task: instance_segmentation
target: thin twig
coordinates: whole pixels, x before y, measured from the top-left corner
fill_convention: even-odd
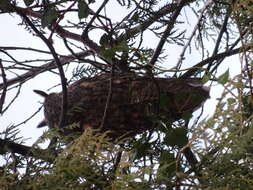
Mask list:
[[[182,62],[184,58],[184,55],[186,50],[190,44],[192,40],[192,39],[196,32],[199,27],[201,21],[203,17],[204,12],[205,12],[208,7],[213,1],[214,0],[211,0],[207,1],[203,8],[201,10],[200,14],[198,18],[198,20],[189,38],[187,42],[183,48],[182,52],[180,54],[179,59],[175,67],[175,69],[180,69]]]
[[[102,71],[107,72],[106,69],[102,68],[103,65],[105,67],[106,65],[101,64],[103,63],[99,63],[95,61],[89,60],[89,61],[84,59],[73,51],[68,44],[68,42],[66,38],[63,38],[63,41],[65,45],[72,55],[78,60],[85,62],[87,62],[96,68],[101,70]],[[92,53],[94,52],[90,51],[91,54],[94,54]]]
[[[17,127],[21,125],[24,124],[34,117],[37,113],[39,113],[43,106],[40,106],[33,114],[26,119],[20,123],[14,126]]]
[[[213,56],[217,54],[218,52],[219,46],[221,42],[223,34],[226,32],[226,28],[227,28],[228,21],[230,14],[231,11],[229,10],[226,15],[221,29],[218,37],[216,41],[215,47],[214,48],[212,56],[213,54]],[[206,70],[206,73],[210,71],[212,64],[213,63],[209,63]]]
[[[117,170],[119,166],[122,156],[122,151],[119,151],[118,153],[117,151],[116,158],[113,169],[113,179],[111,180],[114,180],[116,175]]]
[[[125,40],[130,39],[138,34],[143,32],[144,31],[156,21],[160,18],[170,13],[174,10],[176,9],[176,4],[169,4],[162,8],[158,11],[153,13],[152,16],[145,20],[140,24],[132,28],[127,29],[123,34],[119,36],[120,37],[116,39],[117,43],[121,43],[120,42]]]
[[[27,47],[20,47],[6,46],[0,46],[0,49],[7,50],[15,50],[13,51],[20,50],[25,50],[32,51],[40,53],[51,54],[51,52],[38,49]]]
[[[88,38],[88,31],[94,21],[98,16],[100,12],[105,6],[108,2],[110,0],[104,0],[104,1],[93,16],[87,25],[81,36],[84,40],[87,36]]]
[[[2,109],[2,114],[6,111],[7,111],[10,106],[12,105],[17,98],[21,91],[22,83],[21,83],[15,87],[18,87],[17,93],[15,95],[7,106],[6,105],[3,111]]]
[[[2,66],[2,61],[0,58],[0,65],[1,73],[3,81],[3,89],[1,94],[0,103],[0,114],[2,114],[2,110],[6,95],[7,89],[7,81],[6,76],[3,65]]]
[[[28,81],[27,80],[36,76],[46,71],[49,71],[56,68],[54,61],[51,62],[40,66],[40,67],[32,69],[32,70],[21,75],[20,75],[17,77],[7,80],[7,86],[10,86],[20,82]],[[59,58],[62,65],[64,65],[74,60],[76,58],[72,55],[66,55],[68,56],[63,56]],[[81,57],[85,57],[90,55],[90,51],[83,51],[85,52],[76,53],[77,55]],[[3,83],[0,83],[0,90],[3,89]]]
[[[104,125],[107,115],[108,109],[109,109],[109,105],[111,101],[112,95],[113,91],[112,93],[112,89],[114,74],[114,65],[112,65],[110,77],[110,80],[108,92],[106,103],[103,116],[100,127],[98,128],[101,130],[103,129]]]
[[[243,51],[242,47],[240,47],[235,49],[226,51],[215,55],[207,58],[207,59],[201,61],[195,65],[181,76],[179,77],[182,78],[189,78],[189,77],[194,75],[198,70],[199,72],[199,68],[201,68],[205,65],[210,63],[214,61],[216,61],[220,59],[225,59],[225,57],[231,56],[242,52],[245,51],[245,48]],[[249,49],[253,48],[253,45],[251,46],[246,47],[246,50],[250,50]]]

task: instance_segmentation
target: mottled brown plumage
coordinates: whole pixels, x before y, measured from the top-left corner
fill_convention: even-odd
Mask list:
[[[127,134],[134,135],[155,127],[154,123],[152,120],[153,116],[157,116],[161,113],[166,116],[168,120],[174,121],[180,119],[184,113],[191,113],[203,103],[209,96],[209,90],[203,86],[200,80],[194,79],[160,78],[153,78],[138,76],[131,74],[117,75],[111,79],[110,75],[102,75],[91,78],[84,78],[77,81],[68,87],[68,105],[67,124],[78,123],[78,128],[72,129],[81,131],[88,127],[97,128],[102,127],[102,131],[110,131],[110,136],[114,138]],[[62,93],[52,93],[48,95],[40,91],[36,92],[45,97],[44,107],[45,123],[50,128],[58,128],[61,110],[61,105]],[[104,115],[108,94],[112,94],[107,106],[106,115]],[[63,132],[64,135],[73,132],[69,129]],[[110,85],[110,80],[112,80],[111,85],[111,90],[109,93]]]

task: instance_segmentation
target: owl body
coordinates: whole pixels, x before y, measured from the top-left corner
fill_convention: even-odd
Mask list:
[[[152,78],[128,74],[123,75],[117,75],[112,77],[109,75],[102,75],[91,78],[84,78],[75,82],[68,87],[68,107],[67,112],[66,125],[77,124],[77,127],[70,129],[66,126],[66,130],[63,128],[63,134],[66,135],[74,131],[83,131],[86,127],[99,128],[103,131],[108,131],[112,138],[116,138],[125,135],[134,135],[155,127],[154,118],[158,118],[161,114],[169,120],[174,121],[180,119],[186,113],[191,113],[201,105],[209,96],[209,90],[204,87],[200,80],[192,79],[162,78]],[[62,92],[49,94],[45,97],[44,108],[45,121],[49,128],[59,128],[62,99]]]

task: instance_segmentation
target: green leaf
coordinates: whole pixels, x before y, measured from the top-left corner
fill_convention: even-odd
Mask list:
[[[24,0],[24,2],[26,6],[30,6],[34,1],[35,0]]]
[[[170,163],[175,161],[175,157],[173,153],[171,153],[166,150],[162,150],[161,153],[159,160],[160,165],[161,164]]]
[[[133,150],[132,154],[133,153],[130,159],[133,161],[137,159],[139,159],[147,155],[148,153],[149,148],[150,150],[150,145],[149,143],[145,143],[141,142],[138,141],[134,146]]]
[[[0,0],[0,10],[3,12],[8,12],[12,11],[13,8],[12,7],[11,3],[7,0]]]
[[[211,77],[211,75],[212,74],[208,73],[204,75],[202,79],[202,82],[205,83],[209,81]]]
[[[105,47],[109,45],[110,39],[109,35],[105,33],[105,34],[102,35],[99,41],[100,45]]]
[[[169,177],[173,176],[176,170],[176,160],[174,154],[169,152],[166,150],[162,150],[159,161],[159,165],[160,163],[158,170],[158,178],[161,179],[165,179],[165,181]]]
[[[229,68],[228,70],[218,77],[217,82],[223,85],[227,83],[229,78]]]
[[[228,98],[227,100],[228,104],[232,105],[232,104],[236,103],[236,99],[234,98]]]
[[[183,127],[180,127],[172,129],[167,133],[166,134],[166,135],[164,139],[164,143],[168,145],[169,146],[173,146],[171,147],[178,146],[180,148],[187,144],[188,142],[187,133],[187,129]]]
[[[182,119],[186,120],[190,120],[188,119],[192,118],[192,112],[184,112],[182,115]]]
[[[139,13],[137,12],[135,12],[131,18],[131,20],[136,21],[134,22],[138,22],[139,18]]]
[[[79,19],[86,18],[88,17],[89,13],[89,9],[88,4],[84,1],[80,0],[79,2],[78,0],[78,15]]]
[[[54,22],[57,18],[57,12],[55,8],[49,8],[46,10],[45,11],[42,18],[41,23],[42,27],[44,28],[48,26],[53,23],[53,20]]]
[[[122,41],[119,45],[116,46],[117,50],[117,52],[122,52],[130,50],[129,49],[129,47],[126,41]]]
[[[162,109],[166,109],[168,107],[169,101],[169,97],[167,95],[163,94],[161,94],[159,100],[160,100],[159,103],[159,107]]]
[[[115,55],[115,49],[111,48],[113,49],[106,49],[101,52],[104,57],[109,60],[112,60]]]

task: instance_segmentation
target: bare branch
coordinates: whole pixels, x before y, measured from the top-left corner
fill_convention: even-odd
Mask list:
[[[202,9],[198,18],[198,20],[189,38],[187,42],[183,48],[183,49],[179,57],[179,59],[175,67],[175,69],[180,69],[182,62],[184,58],[184,55],[186,50],[190,44],[192,40],[192,39],[196,32],[199,27],[201,21],[205,12],[209,5],[210,6],[212,2],[213,4],[213,0],[209,0],[209,2],[208,0]]]
[[[167,27],[164,32],[160,40],[152,57],[149,63],[149,66],[154,66],[158,58],[161,53],[163,47],[167,39],[171,32],[174,27],[174,25],[176,22],[176,20],[180,13],[182,9],[186,4],[186,3],[190,3],[187,1],[181,0],[178,5],[175,11],[172,15],[170,20],[169,21],[167,25]]]
[[[0,143],[1,149],[0,154],[5,154],[10,152],[12,153],[16,153],[24,156],[28,156],[35,157],[35,158],[44,160],[48,162],[53,162],[55,158],[49,151],[37,148],[34,148],[29,146],[23,145],[7,140],[0,139]]]
[[[32,70],[21,75],[12,79],[8,80],[7,81],[7,86],[10,86],[15,84],[19,82],[24,82],[31,78],[32,78],[46,71],[47,71],[57,68],[53,60],[52,62],[45,64],[37,68],[32,69]],[[72,55],[66,55],[68,56],[63,56],[59,58],[60,61],[62,65],[64,65],[76,59],[76,57]],[[77,53],[76,54],[81,57],[85,57],[91,55],[91,52],[89,51],[86,51]],[[3,89],[4,84],[2,83],[0,83],[0,90]]]
[[[53,58],[54,56],[55,63],[59,71],[59,73],[61,81],[62,89],[62,104],[61,115],[61,119],[59,125],[60,128],[63,127],[66,119],[67,109],[68,102],[67,101],[67,83],[64,72],[62,66],[62,65],[54,48],[50,41],[41,33],[24,13],[18,9],[16,9],[16,11],[27,23],[33,30],[43,41],[47,46],[52,54]],[[14,8],[15,10],[15,7]]]
[[[7,87],[7,81],[6,76],[3,65],[2,66],[2,61],[0,58],[0,65],[1,73],[3,81],[3,89],[1,94],[0,103],[0,114],[2,114],[2,110],[6,95]]]
[[[110,76],[109,85],[108,93],[105,106],[104,111],[104,113],[101,121],[100,130],[103,130],[104,125],[107,115],[107,114],[109,107],[112,97],[112,93],[113,93],[112,89],[114,74],[114,65],[112,65]]]
[[[2,49],[5,50],[15,50],[13,51],[18,50],[25,50],[37,52],[41,53],[50,54],[51,56],[51,52],[42,50],[41,49],[37,49],[28,47],[18,47],[14,46],[16,47],[10,46],[0,46],[1,51]]]
[[[178,4],[169,4],[158,11],[153,13],[152,17],[149,18],[133,28],[131,28],[127,30],[120,36],[119,37],[116,41],[119,43],[124,40],[130,39],[136,35],[136,34],[141,33],[144,31],[158,19],[170,13],[176,9],[177,5]]]
[[[84,39],[88,37],[88,31],[94,21],[98,16],[100,12],[105,6],[108,2],[110,0],[104,0],[104,1],[93,16],[92,18],[87,25],[81,36],[82,36],[83,40]]]
[[[203,60],[195,65],[180,77],[181,78],[188,78],[194,75],[199,69],[208,64],[218,60],[221,59],[225,59],[223,58],[228,57],[242,52],[246,50],[244,49],[248,50],[252,48],[253,48],[253,46],[252,45],[243,49],[243,47],[237,48],[233,50],[229,50],[215,55],[207,58],[208,59]]]

